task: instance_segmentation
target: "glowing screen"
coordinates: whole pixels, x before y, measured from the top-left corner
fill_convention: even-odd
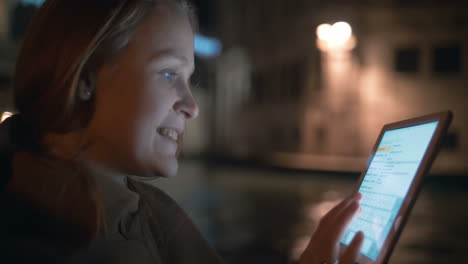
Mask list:
[[[382,139],[371,161],[367,172],[358,190],[363,196],[361,203],[362,211],[351,223],[341,242],[347,245],[350,243],[356,232],[361,231],[365,234],[364,242],[361,248],[361,253],[371,259],[376,260],[383,245],[391,229],[402,204],[437,127],[438,121],[418,125],[395,129],[384,132]]]

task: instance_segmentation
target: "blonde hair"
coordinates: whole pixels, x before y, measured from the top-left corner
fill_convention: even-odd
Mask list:
[[[137,27],[155,7],[161,4],[169,4],[185,10],[195,31],[196,24],[193,9],[183,0],[47,0],[42,6],[32,22],[24,39],[17,61],[14,83],[14,101],[22,120],[32,129],[37,142],[47,133],[68,133],[85,127],[93,113],[94,100],[84,101],[77,96],[78,83],[85,75],[96,70],[124,49],[131,40]],[[82,196],[96,202],[91,211],[84,212],[72,223],[81,223],[89,233],[84,236],[89,242],[103,227],[103,211],[98,189],[94,181],[77,170],[82,177],[82,186],[73,186],[77,190],[69,200]],[[66,189],[73,180],[69,173],[64,173],[63,177],[70,177],[63,180],[62,189]],[[54,212],[59,215],[69,212]]]

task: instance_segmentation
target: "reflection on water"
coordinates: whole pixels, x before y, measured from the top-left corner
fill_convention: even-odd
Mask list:
[[[204,164],[197,161],[182,161],[179,176],[168,180],[159,180],[155,184],[166,191],[180,203],[192,217],[203,233],[218,250],[228,263],[290,263],[299,256],[320,219],[325,213],[354,189],[358,175],[342,175],[327,173],[297,172],[259,168],[248,168],[240,166]],[[389,263],[468,263],[468,211],[464,208],[468,202],[468,184],[439,183],[435,180],[431,180],[424,187]]]

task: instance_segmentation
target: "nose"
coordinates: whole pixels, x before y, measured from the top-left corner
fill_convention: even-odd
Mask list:
[[[178,101],[174,104],[174,111],[179,114],[183,115],[186,119],[193,119],[197,117],[199,113],[199,107],[190,90],[187,90],[187,91],[183,97]]]

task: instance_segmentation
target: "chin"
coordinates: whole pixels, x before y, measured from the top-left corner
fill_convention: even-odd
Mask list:
[[[168,161],[163,164],[156,164],[156,168],[153,170],[156,175],[162,177],[166,178],[170,178],[176,176],[178,171],[178,163],[177,159],[173,159],[173,160]]]

